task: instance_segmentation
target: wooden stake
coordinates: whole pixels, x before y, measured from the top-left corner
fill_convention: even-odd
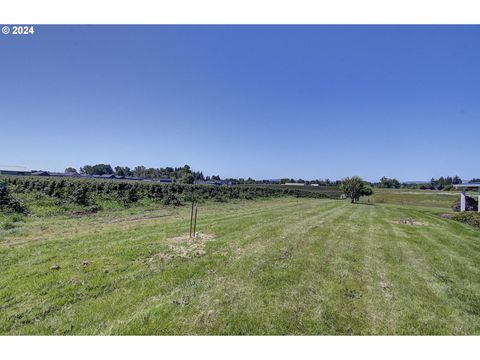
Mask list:
[[[194,225],[193,234],[194,232],[194,237],[196,237],[196,228],[197,212],[197,206],[195,206],[195,212]]]
[[[191,216],[190,223],[190,227],[189,238],[193,237],[192,236],[192,227],[193,217],[194,203],[195,203],[193,199],[192,201]]]

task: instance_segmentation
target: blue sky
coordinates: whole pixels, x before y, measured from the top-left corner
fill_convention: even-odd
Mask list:
[[[218,174],[223,177],[279,178],[283,177],[337,179],[357,174],[374,181],[384,175],[402,180],[422,180],[443,175],[459,175],[464,178],[480,177],[478,157],[480,129],[480,26],[36,26],[35,34],[26,36],[0,35],[0,165],[24,165],[32,169],[62,170],[66,167],[98,163],[133,166],[142,164],[148,167],[180,166],[186,163],[207,175]]]

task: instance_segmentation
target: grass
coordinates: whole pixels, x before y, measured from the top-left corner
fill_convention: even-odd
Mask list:
[[[460,191],[440,191],[422,190],[400,189],[375,189],[371,200],[375,203],[384,203],[406,205],[410,205],[432,207],[450,209],[455,202],[460,200]],[[475,196],[475,194],[469,192],[468,196]]]
[[[347,201],[312,199],[278,198],[279,199],[200,204],[198,230],[204,234],[215,235],[213,239],[199,239],[193,243],[177,237],[188,233],[189,207],[162,207],[152,204],[125,209],[113,207],[94,215],[79,216],[35,210],[40,214],[16,220],[13,228],[0,228],[0,334],[7,334],[384,334],[480,334],[480,232],[472,227],[438,216],[448,210],[444,207],[389,204],[351,204]],[[414,225],[399,224],[398,219],[413,218]],[[50,269],[55,263],[61,268]]]

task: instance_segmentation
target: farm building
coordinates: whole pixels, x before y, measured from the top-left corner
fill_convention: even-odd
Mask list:
[[[480,213],[480,183],[476,182],[474,183],[469,183],[455,184],[454,187],[461,190],[461,194],[460,209],[462,212],[466,210],[466,191],[469,190],[474,190],[478,191],[478,197],[479,203],[478,210]]]
[[[30,175],[31,173],[31,171],[24,167],[18,166],[0,166],[0,175]]]
[[[305,183],[286,183],[282,185],[291,186],[305,186]]]

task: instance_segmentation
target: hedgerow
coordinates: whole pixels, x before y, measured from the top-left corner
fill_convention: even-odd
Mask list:
[[[324,198],[338,198],[336,192],[309,191],[302,189],[295,189],[252,185],[246,186],[219,186],[180,184],[175,183],[169,184],[122,180],[61,178],[47,177],[36,177],[2,176],[2,181],[15,193],[41,193],[62,201],[86,206],[90,205],[98,198],[115,200],[128,205],[142,199],[150,199],[157,200],[166,205],[178,205],[190,201],[194,198],[200,200],[227,201],[231,199],[252,199],[287,195],[299,197]]]

